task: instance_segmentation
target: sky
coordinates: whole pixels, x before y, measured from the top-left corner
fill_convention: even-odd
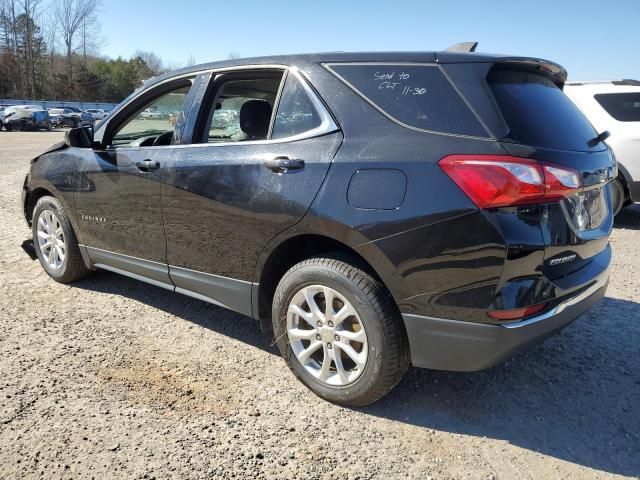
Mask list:
[[[110,57],[130,57],[136,50],[153,51],[172,67],[183,66],[191,56],[198,63],[227,59],[231,53],[246,57],[281,54],[338,51],[423,51],[442,50],[453,44],[465,41],[479,41],[477,51],[539,57],[555,61],[568,69],[570,80],[605,80],[625,78],[640,79],[640,0],[510,0],[452,0],[319,1],[193,0],[105,0],[100,16],[105,43],[100,52]]]

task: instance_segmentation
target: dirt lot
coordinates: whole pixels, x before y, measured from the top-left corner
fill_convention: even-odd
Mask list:
[[[20,247],[30,234],[18,212],[19,191],[31,157],[62,138],[62,133],[0,133],[0,451],[0,479],[45,478],[376,478],[575,479],[637,477],[640,469],[640,205],[626,212],[612,233],[615,258],[608,297],[561,334],[503,366],[475,374],[456,374],[413,369],[391,394],[371,407],[353,410],[323,402],[297,383],[252,319],[104,271],[72,286],[57,285]]]

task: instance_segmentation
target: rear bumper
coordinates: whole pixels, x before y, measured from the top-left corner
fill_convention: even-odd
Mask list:
[[[520,322],[507,325],[493,325],[462,321],[441,319],[403,313],[403,317],[410,343],[412,363],[415,367],[454,371],[477,371],[496,365],[540,342],[565,327],[603,297],[608,284],[609,272],[608,268],[587,287],[569,299],[557,305],[549,311]]]

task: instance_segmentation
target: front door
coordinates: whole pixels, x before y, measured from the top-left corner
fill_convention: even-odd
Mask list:
[[[161,199],[161,183],[164,169],[174,153],[173,137],[177,115],[182,109],[191,85],[191,80],[183,80],[170,91],[162,90],[131,110],[113,118],[103,139],[104,148],[84,151],[78,170],[78,182],[82,185],[75,194],[75,202],[83,241],[92,260],[97,266],[130,274],[142,276],[163,286],[171,287],[166,260],[166,243],[163,223]]]
[[[272,238],[301,219],[311,204],[325,177],[332,159],[342,140],[342,136],[322,105],[302,78],[296,73],[270,70],[218,75],[212,82],[204,98],[193,135],[193,144],[182,147],[168,164],[164,179],[162,196],[170,274],[177,291],[194,294],[250,316],[250,297],[252,276],[261,251]]]

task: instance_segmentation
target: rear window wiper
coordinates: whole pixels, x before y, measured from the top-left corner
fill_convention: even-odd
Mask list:
[[[590,147],[594,147],[600,143],[604,142],[611,135],[609,131],[605,130],[600,133],[594,138],[588,141],[588,146]]]

